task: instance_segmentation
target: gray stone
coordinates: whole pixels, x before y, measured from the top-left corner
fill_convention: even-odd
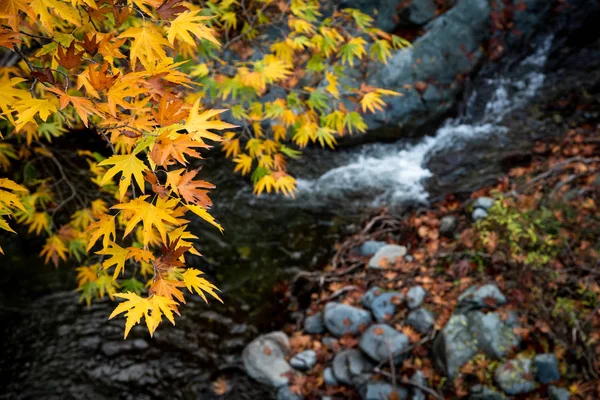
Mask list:
[[[437,10],[437,7],[434,0],[412,0],[403,15],[410,22],[416,25],[423,25],[435,18]]]
[[[468,318],[464,315],[461,314],[452,316],[441,332],[437,335],[433,345],[433,356],[436,366],[443,371],[452,380],[455,378],[461,367],[471,359],[478,352],[477,342],[468,325]]]
[[[379,287],[376,286],[371,288],[362,296],[361,301],[361,305],[366,308],[370,309],[372,303],[374,299],[383,293],[383,290]]]
[[[378,250],[387,245],[387,243],[382,241],[369,240],[365,242],[360,246],[359,251],[360,255],[365,256],[371,256],[375,254]]]
[[[478,342],[478,346],[489,356],[498,360],[507,356],[511,350],[520,344],[520,338],[513,331],[512,327],[507,325],[500,318],[499,314],[495,313],[491,313],[485,314],[479,311],[475,311],[468,314],[469,323],[473,332]]]
[[[550,396],[550,400],[570,400],[570,393],[567,389],[563,388],[561,388],[551,385],[548,390],[549,396]]]
[[[389,319],[395,315],[396,311],[397,305],[401,304],[403,299],[403,295],[399,292],[387,292],[378,296],[372,301],[371,306],[371,310],[376,321],[380,322],[385,321]]]
[[[458,300],[459,304],[459,307],[488,308],[492,308],[503,305],[507,303],[507,299],[495,284],[487,284],[483,285],[473,285],[460,295]]]
[[[304,321],[304,332],[311,334],[320,334],[325,331],[325,327],[323,319],[323,315],[321,311],[317,313],[306,317]]]
[[[422,387],[427,387],[427,381],[422,371],[418,370],[411,376],[411,381]],[[411,400],[427,400],[427,394],[416,386],[414,386],[411,391],[412,391],[412,396]]]
[[[324,319],[325,325],[329,332],[339,337],[343,336],[347,334],[352,335],[356,335],[361,332],[361,327],[363,328],[369,325],[372,320],[370,313],[368,311],[355,307],[335,302],[328,302],[324,309]]]
[[[475,208],[473,211],[471,216],[474,221],[477,221],[486,218],[488,215],[487,211],[481,208]]]
[[[410,309],[414,309],[420,307],[425,297],[426,293],[425,289],[419,285],[415,286],[408,290],[406,297],[406,301],[407,305]]]
[[[418,332],[422,334],[428,333],[432,328],[435,321],[434,315],[429,311],[423,308],[418,308],[418,309],[411,311],[404,322],[412,327]]]
[[[363,384],[370,378],[372,369],[374,368],[374,364],[360,351],[356,349],[349,349],[340,352],[336,355],[333,361],[332,367],[335,378],[340,382],[345,384],[359,386]]]
[[[335,386],[339,384],[338,380],[336,379],[332,368],[328,367],[324,369],[323,374],[323,378],[325,385],[331,386]]]
[[[559,363],[555,355],[551,353],[541,354],[535,356],[534,360],[536,379],[540,382],[544,384],[560,380],[560,376]]]
[[[310,370],[316,365],[317,361],[317,355],[315,351],[311,350],[306,350],[297,354],[290,359],[290,365],[294,368],[303,371]]]
[[[280,388],[279,389],[277,393],[277,400],[301,400],[304,398],[302,395],[295,393],[291,390],[289,386],[284,386]]]
[[[452,237],[454,235],[457,224],[457,219],[455,216],[449,215],[451,216],[446,216],[441,219],[440,227],[439,229],[440,235],[448,237]]]
[[[481,385],[473,385],[470,389],[470,393],[469,400],[505,400],[506,398],[503,394],[487,386]]]
[[[532,363],[530,358],[518,358],[516,359],[510,360],[500,365],[496,370],[494,376],[497,385],[507,394],[512,396],[531,392],[536,389],[536,385],[532,378]]]
[[[369,268],[374,268],[379,269],[387,265],[394,264],[397,259],[404,257],[407,253],[407,248],[403,246],[397,245],[386,245],[378,250],[375,254],[368,262]]]
[[[393,385],[389,383],[381,381],[370,381],[362,388],[361,392],[361,396],[363,400],[375,400],[390,399],[394,391],[397,397],[396,398],[403,400],[408,398],[408,393],[405,388],[399,387],[394,390]]]
[[[288,375],[293,371],[285,358],[290,349],[288,337],[282,332],[273,332],[259,336],[247,345],[242,352],[242,360],[247,373],[252,378],[264,384],[278,388],[279,387],[288,385],[289,381]]]
[[[473,203],[474,208],[479,208],[483,209],[487,211],[488,210],[492,207],[496,200],[490,197],[487,197],[483,196],[485,197],[480,197],[475,200],[474,205]]]
[[[388,325],[384,324],[376,324],[369,327],[362,335],[359,342],[359,348],[366,354],[374,360],[378,362],[384,362],[392,359],[396,365],[405,358],[410,342],[407,336],[397,331]]]

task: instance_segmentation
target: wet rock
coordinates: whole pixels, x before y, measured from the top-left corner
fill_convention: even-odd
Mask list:
[[[487,284],[483,285],[476,285],[472,286],[459,296],[458,303],[459,301],[459,307],[492,308],[503,305],[507,303],[507,299],[495,284]]]
[[[489,356],[496,359],[501,359],[507,356],[509,352],[520,344],[520,339],[513,331],[513,327],[506,324],[500,318],[499,314],[495,313],[490,313],[486,314],[476,311],[468,314],[470,326],[478,342],[478,346]]]
[[[549,393],[550,400],[570,400],[570,393],[567,389],[563,388],[561,388],[551,385],[548,390],[548,395]]]
[[[403,246],[397,245],[386,245],[378,250],[375,254],[368,262],[369,268],[381,269],[387,265],[394,264],[397,259],[404,257],[407,253],[407,248]]]
[[[277,395],[277,400],[301,400],[304,398],[302,395],[295,393],[291,390],[289,386],[283,386],[278,390]]]
[[[328,367],[324,369],[323,374],[323,380],[325,384],[326,385],[331,386],[335,386],[339,384],[338,380],[336,379],[332,368]]]
[[[441,236],[451,237],[454,235],[457,225],[457,219],[455,216],[449,215],[451,216],[446,216],[441,219],[439,231]]]
[[[490,197],[484,197],[486,196],[482,197],[477,198],[473,204],[474,209],[475,208],[479,208],[483,209],[487,211],[488,210],[492,207],[496,200]]]
[[[304,332],[311,334],[320,334],[325,331],[325,327],[323,319],[323,315],[321,311],[317,313],[306,317],[304,321]]]
[[[453,315],[442,330],[437,336],[433,345],[433,358],[437,367],[443,371],[451,380],[455,378],[460,368],[474,356],[478,351],[476,339],[468,327],[468,318],[464,315],[460,314],[458,315]]]
[[[411,381],[422,387],[427,387],[427,381],[422,371],[418,370],[413,375],[411,378]],[[412,396],[411,400],[427,400],[427,394],[416,386],[414,386],[411,391],[412,392]]]
[[[558,360],[554,354],[549,353],[545,354],[540,354],[535,356],[534,361],[536,375],[536,379],[540,382],[544,384],[560,380],[560,373]]]
[[[406,303],[409,308],[412,309],[418,308],[422,304],[425,297],[426,293],[425,289],[421,285],[415,286],[408,290],[406,297]]]
[[[419,308],[410,312],[405,321],[409,325],[415,329],[418,333],[424,334],[430,331],[435,321],[433,314],[429,311],[423,308]]]
[[[292,372],[292,368],[284,358],[289,351],[289,338],[282,332],[271,332],[260,336],[248,344],[244,349],[242,353],[242,360],[247,373],[252,378],[260,382],[277,388],[283,386],[288,385],[289,381],[288,375]]]
[[[399,292],[388,292],[382,294],[378,296],[372,301],[371,306],[371,310],[376,321],[380,322],[385,321],[389,319],[395,315],[397,306],[402,303],[403,295]]]
[[[496,370],[494,376],[497,385],[508,395],[515,395],[527,393],[535,390],[536,385],[532,378],[531,358],[518,358],[516,359],[510,360],[500,365]]]
[[[387,245],[387,243],[382,241],[369,240],[365,242],[360,246],[359,251],[360,255],[365,256],[371,256],[375,254],[383,247]]]
[[[374,364],[360,351],[356,349],[350,349],[339,352],[335,357],[333,361],[332,367],[335,378],[339,381],[345,384],[358,386],[362,384],[370,378],[372,369],[374,368]]]
[[[290,365],[294,368],[303,371],[309,370],[313,368],[317,362],[317,355],[315,351],[311,350],[306,350],[296,355],[290,359]]]
[[[389,383],[381,381],[370,381],[362,388],[361,392],[361,396],[363,400],[377,400],[395,398],[399,399],[403,400],[408,398],[408,391],[404,388],[398,388],[394,389],[393,385]],[[395,397],[394,397],[393,393],[395,392]]]
[[[376,286],[371,288],[362,296],[361,301],[361,305],[366,308],[370,309],[372,303],[375,298],[383,293],[382,289]]]
[[[368,328],[361,337],[359,342],[359,346],[362,351],[374,360],[378,362],[384,362],[393,359],[396,364],[400,363],[406,355],[405,352],[409,346],[410,342],[407,336],[397,331],[388,325],[384,324],[375,324]]]
[[[477,221],[486,218],[488,215],[487,211],[481,208],[475,208],[473,211],[471,216],[474,221]]]
[[[504,400],[507,398],[503,394],[487,386],[483,385],[473,385],[470,390],[469,400]]]
[[[340,337],[347,334],[352,335],[357,335],[361,329],[369,325],[372,321],[370,313],[368,311],[355,307],[335,302],[328,302],[324,309],[324,322],[327,330],[336,336]]]
[[[418,25],[423,25],[435,18],[437,10],[437,7],[434,0],[412,0],[410,4],[402,14],[402,18],[413,24]]]

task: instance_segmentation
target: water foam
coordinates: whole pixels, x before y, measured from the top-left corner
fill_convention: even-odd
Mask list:
[[[408,201],[425,203],[429,196],[424,186],[424,181],[432,176],[431,171],[426,168],[425,163],[429,154],[436,150],[451,146],[457,147],[471,139],[505,133],[508,129],[498,124],[508,113],[526,104],[537,92],[544,82],[544,75],[541,71],[546,62],[552,41],[551,37],[545,39],[536,52],[521,62],[520,66],[527,70],[519,79],[503,78],[488,80],[487,84],[495,89],[485,105],[485,116],[475,123],[463,123],[461,117],[447,121],[433,136],[426,137],[416,144],[408,145],[404,143],[363,145],[348,164],[332,169],[314,180],[298,180],[300,194],[318,193],[322,196],[337,198],[367,197],[372,205],[396,204]],[[479,99],[473,98],[468,101],[465,115],[471,115],[470,109]]]

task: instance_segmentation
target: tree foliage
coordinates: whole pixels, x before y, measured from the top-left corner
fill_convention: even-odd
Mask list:
[[[217,144],[234,164],[234,171],[251,177],[256,194],[273,191],[293,196],[297,183],[286,169],[286,160],[300,156],[300,150],[312,143],[333,148],[339,136],[366,131],[363,115],[384,109],[386,96],[395,96],[399,93],[362,84],[359,89],[349,83],[362,75],[370,63],[385,63],[393,50],[408,44],[371,26],[372,18],[355,10],[333,10],[324,16],[317,0],[225,0],[204,2],[203,7],[179,0],[5,0],[0,2],[0,45],[3,49],[3,65],[0,69],[0,103],[1,117],[0,166],[12,179],[0,179],[0,228],[13,233],[14,222],[25,226],[28,232],[46,238],[41,254],[46,263],[58,264],[72,258],[78,261],[78,289],[87,304],[95,297],[123,298],[110,317],[124,313],[126,320],[125,335],[143,319],[151,335],[165,316],[171,324],[185,298],[182,289],[219,300],[218,289],[202,276],[202,272],[185,266],[185,254],[200,256],[191,242],[197,238],[188,227],[192,214],[223,230],[209,212],[212,203],[208,193],[215,185],[197,178],[198,171],[190,165]],[[93,136],[87,139],[82,135],[95,135],[105,142],[106,148],[94,147]]]

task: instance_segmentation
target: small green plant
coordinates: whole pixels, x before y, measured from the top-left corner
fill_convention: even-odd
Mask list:
[[[478,221],[476,225],[481,242],[488,252],[503,251],[509,260],[532,267],[540,267],[549,263],[556,255],[559,249],[560,239],[558,235],[560,223],[549,209],[543,207],[523,210],[516,206],[513,199],[499,197],[488,211],[488,217]]]

